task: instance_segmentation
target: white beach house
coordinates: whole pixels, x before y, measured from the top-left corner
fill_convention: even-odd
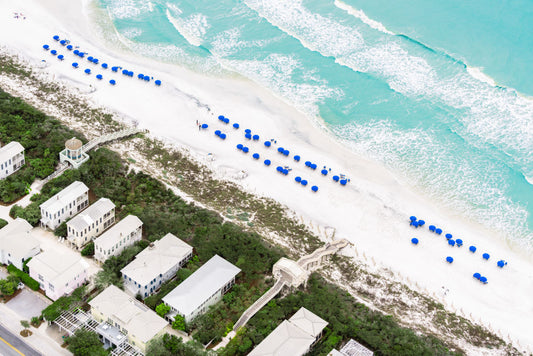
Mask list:
[[[3,179],[10,175],[21,168],[25,163],[24,148],[19,142],[13,141],[0,148],[0,179]]]
[[[45,202],[40,205],[41,217],[40,221],[42,226],[48,227],[53,230],[57,228],[61,223],[85,209],[89,204],[89,199],[88,195],[89,189],[83,182],[75,181]]]
[[[214,304],[221,300],[224,294],[234,285],[236,276],[241,270],[218,255],[215,255],[201,267],[163,298],[163,302],[172,309],[166,316],[168,321],[172,322],[176,314],[181,314],[188,323],[199,315],[207,311],[210,305]]]
[[[87,273],[89,266],[78,254],[74,253],[65,254],[54,250],[50,250],[41,253],[32,258],[28,263],[29,271],[30,276],[39,282],[40,286],[45,292],[47,296],[53,300],[57,300],[61,296],[70,294],[75,289],[84,284],[87,279]]]
[[[17,218],[1,229],[0,230],[0,263],[7,265],[12,264],[16,267],[21,270],[23,269],[23,263],[30,258],[36,255],[40,252],[40,244],[31,234],[32,227],[25,219]]]
[[[156,291],[160,287],[162,283],[172,278],[179,269],[192,257],[193,249],[192,247],[175,236],[169,233],[159,240],[152,243],[145,249],[138,254],[135,259],[121,270],[124,281],[124,286],[134,295],[139,294],[144,298]]]
[[[81,212],[67,223],[67,238],[73,247],[79,249],[99,235],[114,223],[115,219],[115,204],[110,200],[106,198],[101,198],[85,210]]]
[[[108,258],[119,254],[127,247],[132,245],[136,242],[141,240],[142,236],[142,221],[137,217],[133,215],[128,215],[114,226],[94,240],[95,248],[94,258],[98,261],[102,263]]]
[[[323,329],[327,326],[327,322],[308,310],[302,307],[288,320],[285,320],[275,329],[258,345],[249,353],[249,356],[301,356],[309,352],[313,345],[319,340],[322,335]]]
[[[168,326],[167,322],[146,306],[124,292],[115,286],[111,285],[89,302],[91,309],[91,315],[99,322],[107,322],[108,326],[104,324],[99,326],[96,330],[101,337],[105,345],[114,344],[120,341],[113,341],[118,337],[111,332],[117,329],[121,334],[125,334],[132,345],[137,347],[143,352],[145,352],[147,343],[153,338],[162,335]]]

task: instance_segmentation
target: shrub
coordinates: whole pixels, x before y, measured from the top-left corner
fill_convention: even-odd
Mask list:
[[[94,242],[92,241],[91,241],[82,249],[81,254],[83,256],[93,256],[95,252],[94,246]]]
[[[167,305],[163,303],[160,303],[155,309],[156,313],[161,317],[163,317],[170,311],[170,307]]]
[[[5,220],[0,218],[0,229],[7,225],[9,223]]]
[[[7,268],[8,272],[13,275],[19,278],[26,285],[30,288],[35,291],[39,290],[40,286],[39,282],[32,278],[26,273],[20,270],[13,265],[11,263]]]

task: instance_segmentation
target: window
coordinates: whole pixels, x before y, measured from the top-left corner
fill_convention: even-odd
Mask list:
[[[54,291],[54,286],[53,285],[49,283],[49,289],[52,291]]]
[[[42,275],[38,274],[38,279],[42,281],[44,281],[44,279]]]

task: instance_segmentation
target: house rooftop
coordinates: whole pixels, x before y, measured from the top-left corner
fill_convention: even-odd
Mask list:
[[[23,256],[30,250],[32,250],[40,245],[37,239],[32,236],[31,231],[33,228],[27,221],[21,218],[16,218],[1,229],[0,230],[0,250],[5,250],[18,257]]]
[[[50,212],[55,213],[83,194],[89,191],[89,188],[83,183],[79,181],[75,181],[65,188],[40,205],[40,208]]]
[[[185,315],[189,315],[194,311],[206,300],[235,277],[242,270],[235,266],[218,255],[215,255],[179,285],[163,298],[163,302],[173,307],[181,313]]]
[[[121,270],[121,273],[131,278],[141,285],[146,285],[157,276],[166,272],[190,254],[192,253],[193,248],[172,234],[169,233],[159,240],[154,242],[138,254],[135,259]]]
[[[80,255],[74,252],[70,253],[63,253],[53,250],[48,250],[33,257],[27,264],[29,268],[42,276],[48,282],[49,282],[55,286],[60,286],[72,280],[72,276],[78,275],[89,268],[89,265],[82,259]]]
[[[11,141],[11,142],[0,148],[0,161],[3,163],[10,158],[11,158],[17,154],[24,151],[24,148],[19,142],[15,141]]]
[[[150,340],[163,329],[168,325],[167,321],[160,317],[153,311],[115,286],[111,285],[89,302],[89,305],[97,310],[106,317],[113,319],[122,323],[122,326],[126,328],[129,334],[145,343]]]
[[[110,200],[106,198],[100,198],[100,199],[81,212],[69,221],[67,225],[71,227],[77,231],[81,231],[90,226],[100,218],[106,213],[112,209],[115,208],[115,204]]]
[[[97,244],[104,249],[108,249],[115,245],[116,243],[122,236],[130,234],[130,233],[143,225],[142,221],[136,216],[132,215],[129,215],[117,223],[111,228],[105,232],[99,237],[95,240],[95,244]]]

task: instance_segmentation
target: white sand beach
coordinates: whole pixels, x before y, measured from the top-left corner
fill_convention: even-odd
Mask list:
[[[533,262],[531,254],[506,243],[503,237],[432,202],[403,183],[380,165],[357,156],[337,142],[319,125],[269,92],[244,79],[219,79],[205,76],[174,65],[161,63],[109,46],[98,34],[87,13],[90,2],[79,0],[2,0],[0,4],[0,46],[35,64],[37,69],[70,86],[89,91],[91,85],[95,90],[87,95],[94,103],[120,113],[127,120],[138,122],[139,127],[147,129],[155,136],[180,147],[187,147],[193,156],[204,162],[223,178],[235,181],[245,189],[260,195],[269,196],[287,206],[312,226],[333,227],[337,238],[345,238],[353,242],[358,253],[410,280],[412,288],[434,294],[452,310],[462,310],[464,316],[488,326],[505,336],[509,335],[519,349],[533,349],[533,335],[530,324],[533,317]],[[51,38],[54,34],[69,39],[73,45],[111,66],[119,66],[134,71],[133,79],[77,57]],[[465,242],[462,248],[448,246],[444,233],[451,233]],[[162,81],[161,87],[136,79],[140,72]],[[424,228],[415,229],[409,226],[410,214],[426,221]],[[345,187],[332,181],[333,174],[343,174],[351,180]],[[66,57],[62,62],[42,48],[45,43]],[[253,142],[244,139],[244,131],[247,127],[261,139]],[[489,283],[485,285],[471,277],[476,271],[487,277]],[[276,172],[276,166],[287,166],[292,169],[286,177]],[[429,232],[428,225],[434,225],[443,229],[442,237]],[[307,188],[294,182],[296,175],[308,180]],[[235,148],[239,142],[249,147],[250,152],[245,154]],[[316,172],[304,166],[304,162],[308,160],[318,165]],[[274,138],[278,143],[267,149],[262,142]],[[279,146],[291,151],[287,158],[277,152]],[[222,114],[231,120],[227,126],[216,118]],[[224,141],[213,134],[219,129],[228,136]],[[501,270],[495,263],[502,258],[509,264]],[[332,170],[326,177],[320,173],[323,165]],[[197,122],[210,125],[206,130],[198,130]],[[474,255],[467,250],[470,244],[478,248]],[[302,156],[299,164],[292,159],[293,153]],[[421,242],[416,247],[410,243],[414,236]],[[485,251],[492,256],[487,262],[481,256]],[[240,171],[247,173],[244,179],[236,179]],[[447,255],[454,258],[452,265],[445,262]],[[265,158],[273,162],[269,168],[263,164]],[[15,12],[24,14],[25,19],[13,17]],[[71,62],[79,62],[80,68],[72,69]],[[252,153],[260,153],[261,159],[253,160]],[[92,68],[91,76],[84,73],[84,68]],[[310,190],[313,185],[320,187],[316,194]],[[105,77],[100,81],[94,77],[99,73]],[[110,78],[117,81],[115,87],[109,84]],[[239,123],[239,130],[233,129],[232,123]],[[214,157],[213,162],[206,158],[210,152]],[[444,297],[443,288],[450,290]]]

